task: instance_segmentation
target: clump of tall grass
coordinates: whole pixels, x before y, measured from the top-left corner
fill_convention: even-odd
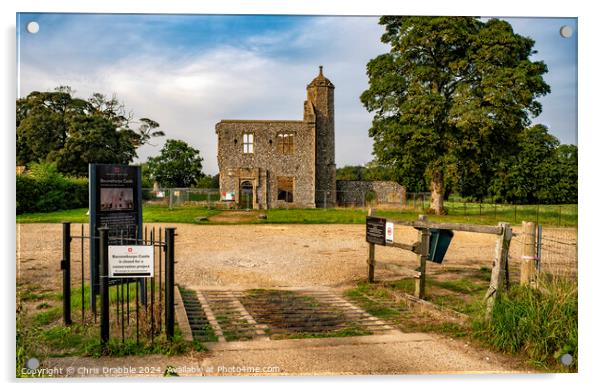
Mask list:
[[[480,319],[473,324],[475,335],[500,351],[512,353],[524,353],[533,361],[545,367],[559,368],[559,358],[567,352],[574,358],[568,369],[573,371],[577,370],[578,337],[578,300],[577,284],[571,280],[541,276],[536,288],[515,285],[507,292],[498,295],[490,320]]]

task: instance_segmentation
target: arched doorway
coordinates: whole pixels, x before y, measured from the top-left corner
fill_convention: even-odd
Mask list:
[[[240,192],[239,207],[246,209],[253,209],[253,186],[252,182],[247,180],[248,181],[243,181],[240,185]]]

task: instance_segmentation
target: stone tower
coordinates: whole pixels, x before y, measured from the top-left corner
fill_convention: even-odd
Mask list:
[[[323,74],[323,67],[319,66],[319,75],[311,81],[307,88],[307,99],[312,105],[315,113],[316,139],[315,163],[316,167],[315,189],[316,189],[315,199],[316,207],[334,207],[336,204],[336,181],[335,148],[334,109],[334,85]]]

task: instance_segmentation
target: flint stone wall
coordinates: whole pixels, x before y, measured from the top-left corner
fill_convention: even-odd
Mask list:
[[[366,197],[370,192],[374,192],[375,198],[373,202],[377,204],[397,204],[401,205],[405,201],[406,193],[406,189],[396,182],[390,181],[360,181],[336,180],[337,192],[337,204],[341,206],[358,206],[365,205],[366,201]]]

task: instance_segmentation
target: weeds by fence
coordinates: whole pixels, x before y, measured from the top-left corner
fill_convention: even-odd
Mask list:
[[[560,278],[540,278],[537,289],[527,286],[514,285],[509,291],[501,294],[494,307],[491,321],[479,318],[472,323],[473,335],[493,347],[504,352],[514,353],[523,352],[531,359],[532,363],[540,367],[553,369],[557,371],[576,371],[578,366],[577,285],[573,282]],[[562,354],[570,354],[572,361],[566,366],[559,365]]]

